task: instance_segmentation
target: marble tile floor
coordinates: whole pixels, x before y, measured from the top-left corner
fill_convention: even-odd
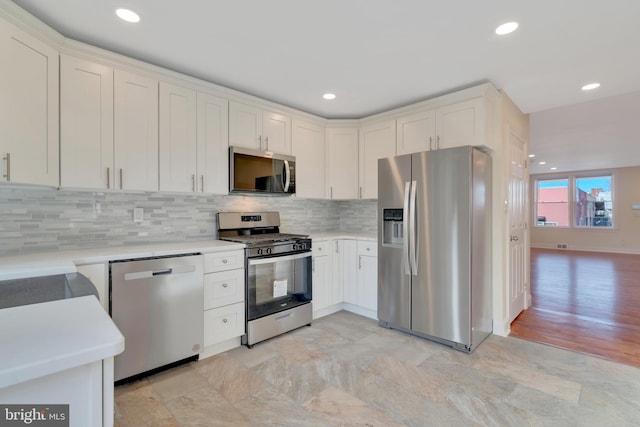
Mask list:
[[[379,327],[375,321],[347,312],[340,312],[312,322],[312,326],[305,327],[256,345],[251,349],[240,347],[210,358],[177,367],[135,382],[116,387],[115,425],[119,427],[206,426],[579,426],[640,426],[640,372],[638,368],[519,339],[491,336],[470,355],[403,333]]]

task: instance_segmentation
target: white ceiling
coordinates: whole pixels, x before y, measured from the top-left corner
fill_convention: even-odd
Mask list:
[[[640,94],[640,0],[587,1],[583,0],[470,0],[448,1],[412,0],[193,0],[189,1],[149,0],[17,0],[13,1],[68,37],[143,60],[328,118],[358,118],[488,79],[506,92],[524,113],[532,113],[531,151],[563,170],[627,166],[631,158],[639,160],[638,153],[621,152],[617,159],[603,147],[640,145],[631,131],[617,133],[614,141],[605,141],[609,135],[599,124],[631,125],[637,136],[638,111],[629,124],[618,119],[617,96],[636,92],[635,98],[620,97],[621,102],[637,107]],[[142,23],[135,25],[124,23],[114,16],[116,7],[129,7],[142,15]],[[515,34],[499,37],[493,31],[497,25],[513,19],[521,24]],[[598,80],[603,86],[593,92],[581,92],[581,85]],[[329,102],[320,98],[324,92],[334,92],[338,98]],[[582,163],[579,155],[597,151]],[[575,110],[563,107],[581,103]]]

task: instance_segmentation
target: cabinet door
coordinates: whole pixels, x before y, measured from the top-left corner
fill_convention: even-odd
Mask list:
[[[245,302],[239,303],[218,308],[204,311],[204,347],[212,345],[234,338],[239,337],[245,333]]]
[[[237,146],[255,149],[263,149],[262,132],[262,110],[259,108],[232,101],[229,101],[229,146]]]
[[[359,194],[359,198],[364,199],[377,199],[378,195],[377,187],[378,185],[378,160],[382,158],[393,157],[395,154],[395,142],[396,134],[395,121],[388,121],[382,123],[367,125],[361,129],[361,135],[359,143],[359,181],[360,185]]]
[[[8,23],[0,19],[0,156],[0,180],[24,183],[59,186],[59,60],[58,53],[55,49]]]
[[[360,255],[358,257],[358,268],[357,305],[370,310],[377,311],[377,257]]]
[[[61,186],[106,189],[113,187],[114,179],[113,98],[113,69],[103,65],[64,55],[60,59],[60,88]]]
[[[229,139],[228,130],[228,100],[205,93],[198,92],[197,97],[197,166],[200,192],[220,194],[227,194],[229,189],[228,182],[228,143]]]
[[[436,144],[437,148],[447,148],[468,145],[476,146],[484,144],[484,99],[478,98],[438,108],[436,111]]]
[[[114,131],[116,187],[120,189],[152,191],[158,191],[158,81],[156,80],[119,70],[114,70]]]
[[[196,192],[196,187],[197,160],[196,147],[196,91],[160,81],[159,88],[159,156],[160,178],[159,187],[161,191]]]
[[[397,119],[396,151],[396,155],[408,154],[431,150],[435,141],[435,110],[428,110]]]
[[[327,133],[327,198],[336,200],[353,199],[358,199],[358,129],[354,128],[328,128]]]
[[[291,118],[289,117],[275,112],[263,111],[262,118],[262,149],[273,152],[289,155],[291,154]]]
[[[330,257],[326,255],[324,256],[314,256],[312,260],[313,269],[312,270],[312,286],[313,308],[315,312],[329,307],[332,303],[331,275],[330,266]]]
[[[358,265],[357,263],[358,259],[356,241],[354,240],[338,240],[338,254],[339,264],[338,268],[343,291],[343,298],[344,302],[349,304],[358,305]]]
[[[293,124],[292,153],[296,158],[296,193],[298,197],[307,198],[325,198],[326,157],[325,140],[325,131],[324,127],[303,121],[293,119]]]

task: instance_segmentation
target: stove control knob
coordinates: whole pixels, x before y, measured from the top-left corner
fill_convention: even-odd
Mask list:
[[[267,254],[271,254],[272,250],[271,248],[267,248],[266,251]]]
[[[262,255],[263,254],[263,250],[259,248],[258,250],[257,248],[257,253],[258,255]]]

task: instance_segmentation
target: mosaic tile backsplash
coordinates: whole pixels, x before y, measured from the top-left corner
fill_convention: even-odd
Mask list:
[[[281,229],[286,232],[301,233],[340,231],[374,233],[376,229],[376,201],[345,201],[311,200],[272,196],[226,196],[159,193],[130,193],[59,190],[47,188],[15,187],[0,187],[0,256],[52,251],[193,240],[202,240],[217,238],[215,213],[219,211],[257,211],[266,210],[279,211],[281,215]],[[144,220],[138,223],[133,221],[133,207],[144,208]]]

